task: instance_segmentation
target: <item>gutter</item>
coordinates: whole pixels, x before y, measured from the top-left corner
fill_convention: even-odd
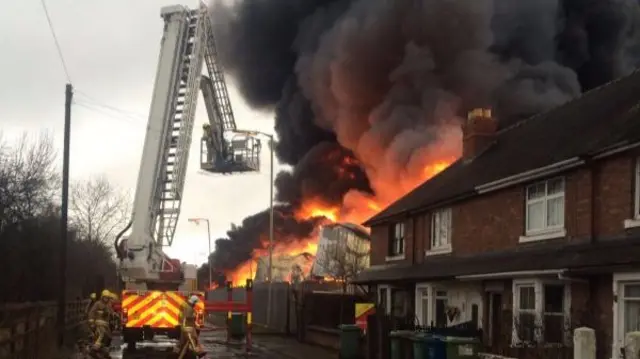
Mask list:
[[[565,160],[546,166],[523,172],[481,185],[475,187],[476,193],[481,194],[491,192],[518,184],[526,182],[558,173],[581,166],[585,164],[585,160],[578,157],[574,157],[570,159]]]
[[[523,271],[501,272],[494,273],[480,274],[464,275],[456,276],[455,279],[462,280],[473,280],[496,279],[503,279],[519,277],[525,277],[547,275],[556,275],[560,279],[564,278],[564,275],[567,271],[567,269],[554,269],[550,270],[527,270]]]
[[[396,219],[400,219],[419,214],[426,212],[433,208],[438,208],[446,205],[452,203],[460,201],[465,199],[474,197],[477,195],[476,191],[472,190],[471,191],[467,191],[454,197],[447,199],[425,206],[423,206],[409,210],[404,210],[400,212],[391,215],[385,216],[364,222],[360,225],[367,227],[374,225],[392,221]]]
[[[624,141],[612,146],[605,149],[601,152],[592,156],[593,159],[599,159],[614,155],[625,151],[640,147],[640,142],[637,142],[629,144],[628,141]]]

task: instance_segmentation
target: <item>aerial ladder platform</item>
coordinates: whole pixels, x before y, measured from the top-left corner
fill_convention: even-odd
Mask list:
[[[130,344],[161,332],[175,336],[178,325],[178,313],[189,295],[204,295],[185,286],[185,264],[166,255],[162,248],[172,245],[181,210],[188,159],[192,142],[198,94],[202,92],[209,121],[203,126],[200,149],[200,169],[207,172],[222,174],[259,171],[261,143],[253,134],[237,130],[222,67],[218,59],[212,23],[206,6],[202,4],[197,10],[178,5],[161,8],[164,28],[135,194],[131,221],[117,236],[114,244],[119,262],[119,274],[123,288],[121,303],[124,340]],[[202,74],[202,64],[206,64],[208,76]],[[204,307],[204,303],[199,309],[201,324]]]

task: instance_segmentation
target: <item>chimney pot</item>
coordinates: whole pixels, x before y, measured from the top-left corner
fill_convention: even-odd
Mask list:
[[[477,108],[469,111],[466,122],[463,126],[463,158],[466,160],[474,158],[487,148],[494,140],[497,129],[497,123],[496,119],[492,117],[492,111],[488,108]]]

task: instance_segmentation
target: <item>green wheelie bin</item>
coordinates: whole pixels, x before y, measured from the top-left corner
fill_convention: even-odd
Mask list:
[[[400,330],[396,331],[391,331],[389,335],[390,341],[390,353],[391,359],[406,359],[408,354],[408,345],[412,339],[414,332],[405,330]]]
[[[232,313],[231,316],[229,325],[231,337],[234,339],[241,339],[245,337],[246,331],[246,317],[245,313]]]
[[[441,336],[437,336],[424,333],[418,333],[413,338],[413,359],[447,359],[446,354],[446,349],[444,340]]]
[[[350,324],[344,324],[339,326],[340,332],[340,342],[339,359],[358,359],[360,356],[359,350],[360,346],[360,338],[362,333],[361,328],[356,325]]]
[[[478,359],[481,345],[479,338],[463,337],[446,337],[444,341],[446,349],[446,359]]]

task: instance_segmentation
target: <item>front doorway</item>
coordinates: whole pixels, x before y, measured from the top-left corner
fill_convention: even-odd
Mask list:
[[[488,306],[488,335],[489,333],[488,343],[491,347],[495,347],[499,344],[500,340],[503,336],[503,315],[502,311],[503,299],[503,294],[500,292],[487,292],[488,300],[487,299]]]
[[[627,333],[640,330],[640,277],[634,280],[626,280],[616,281],[617,293],[617,300],[614,304],[616,308],[615,313],[616,317],[614,321],[615,325],[614,331],[615,333],[613,358],[617,359],[621,357],[620,351],[625,345],[624,341]]]

